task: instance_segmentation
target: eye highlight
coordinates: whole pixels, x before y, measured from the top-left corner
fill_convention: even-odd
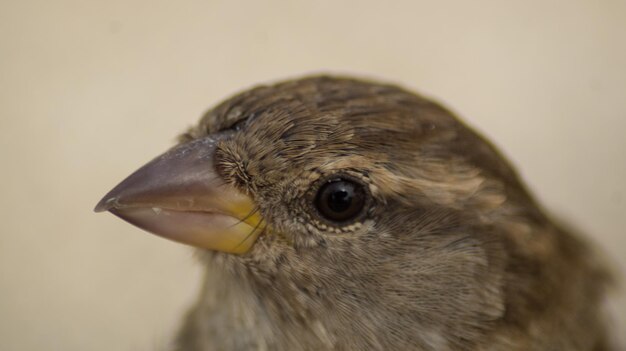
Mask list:
[[[338,224],[348,224],[347,222],[353,221],[363,213],[367,199],[367,194],[362,184],[352,180],[338,177],[329,180],[320,186],[315,197],[314,204],[317,210],[322,217],[328,221]]]

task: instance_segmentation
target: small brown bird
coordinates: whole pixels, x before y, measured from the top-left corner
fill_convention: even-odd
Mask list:
[[[211,110],[181,138],[179,144],[132,174],[102,199],[95,210],[108,211],[137,226],[158,235],[198,247],[206,271],[204,285],[176,341],[176,350],[612,350],[601,305],[611,278],[589,245],[551,220],[531,197],[511,166],[492,145],[435,102],[392,85],[322,76],[258,87],[235,96]]]

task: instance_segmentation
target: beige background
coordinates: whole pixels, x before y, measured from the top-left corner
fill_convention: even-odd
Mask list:
[[[107,214],[95,214],[90,211],[102,195],[130,172],[171,145],[175,136],[198,118],[205,109],[230,94],[254,84],[314,72],[343,72],[393,81],[438,98],[495,141],[513,161],[545,205],[586,232],[621,266],[626,266],[626,132],[626,2],[621,0],[404,2],[362,1],[142,1],[0,0],[0,328],[0,350],[161,350],[198,287],[199,271],[188,248],[144,233]],[[626,317],[624,299],[613,308],[623,321]]]

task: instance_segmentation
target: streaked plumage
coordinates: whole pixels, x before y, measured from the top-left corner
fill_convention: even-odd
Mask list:
[[[201,229],[192,240],[149,225],[124,212],[127,207],[176,207],[172,211],[216,211],[198,207],[204,193],[185,190],[186,201],[171,200],[163,206],[158,201],[124,197],[129,186],[106,196],[98,209],[110,210],[129,221],[172,239],[212,249],[199,249],[201,261],[206,268],[205,281],[197,301],[191,309],[177,341],[178,350],[609,350],[607,327],[601,308],[610,277],[596,253],[581,239],[550,219],[531,197],[508,162],[491,145],[437,103],[394,86],[336,77],[314,77],[254,88],[230,98],[207,113],[196,126],[180,137],[181,145],[158,162],[197,153],[196,165],[209,165],[221,188],[247,196],[249,204],[227,212],[250,229],[249,246],[215,246],[215,239],[206,239]],[[347,205],[361,212],[339,223],[328,219],[327,212],[343,208],[336,202],[330,203],[331,209],[320,210],[320,189],[332,182],[336,196],[350,195]],[[163,166],[153,166],[146,173],[161,183]],[[214,234],[221,239],[244,234]],[[363,198],[357,208],[354,201],[357,192]],[[132,181],[140,185],[144,178]]]

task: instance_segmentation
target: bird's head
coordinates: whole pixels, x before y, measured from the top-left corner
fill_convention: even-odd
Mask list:
[[[95,209],[108,211],[149,232],[202,249],[210,264],[236,267],[252,280],[278,295],[288,290],[300,297],[284,302],[291,305],[335,303],[335,311],[349,319],[365,318],[354,313],[382,314],[401,325],[403,318],[417,318],[411,323],[441,321],[439,328],[453,328],[458,322],[494,319],[502,314],[501,281],[507,243],[496,228],[505,221],[511,225],[510,218],[518,218],[519,233],[523,232],[524,222],[541,217],[511,168],[491,145],[457,120],[449,111],[429,100],[396,87],[343,78],[315,77],[258,87],[231,98],[208,112],[195,127],[182,136],[179,144],[135,172],[105,196]]]

